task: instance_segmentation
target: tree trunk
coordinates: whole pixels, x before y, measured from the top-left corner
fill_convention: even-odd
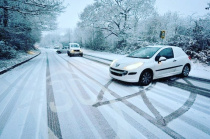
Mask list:
[[[4,27],[8,27],[8,9],[4,8],[3,13],[3,21]],[[7,0],[4,0],[4,7],[7,7],[8,5],[8,4]]]

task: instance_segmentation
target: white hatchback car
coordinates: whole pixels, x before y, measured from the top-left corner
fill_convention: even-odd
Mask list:
[[[178,75],[180,74],[185,77],[187,77],[190,71],[191,67],[191,63],[190,59],[191,59],[181,48],[173,46],[163,46],[159,45],[161,46],[151,46],[143,47],[133,52],[129,55],[128,56],[118,60],[114,60],[110,66],[110,76],[115,79],[127,82],[139,82],[141,86],[142,85],[147,85],[151,83],[153,79],[156,79],[174,75]]]

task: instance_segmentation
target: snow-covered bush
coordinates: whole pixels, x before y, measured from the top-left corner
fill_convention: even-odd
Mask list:
[[[193,50],[187,50],[185,51],[187,55],[188,54],[190,56],[192,57],[190,58],[197,59],[201,62],[208,64],[210,64],[210,50],[203,50],[199,52],[197,52]]]
[[[1,41],[0,42],[0,59],[10,59],[15,57],[16,55],[16,50],[10,46],[6,45],[5,42]]]

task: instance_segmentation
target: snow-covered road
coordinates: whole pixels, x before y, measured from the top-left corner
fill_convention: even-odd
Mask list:
[[[189,78],[171,77],[155,81],[150,85],[146,87],[142,87],[135,84],[126,83],[114,80],[109,77],[109,68],[106,64],[102,64],[80,57],[68,57],[67,54],[56,54],[55,51],[48,49],[42,49],[41,55],[22,65],[0,76],[0,138],[6,139],[11,138],[66,138],[125,138],[203,138],[210,138],[210,83]]]

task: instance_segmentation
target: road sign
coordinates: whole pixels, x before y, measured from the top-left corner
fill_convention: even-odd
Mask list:
[[[160,38],[163,39],[165,38],[165,31],[163,30],[164,31],[160,31]]]

